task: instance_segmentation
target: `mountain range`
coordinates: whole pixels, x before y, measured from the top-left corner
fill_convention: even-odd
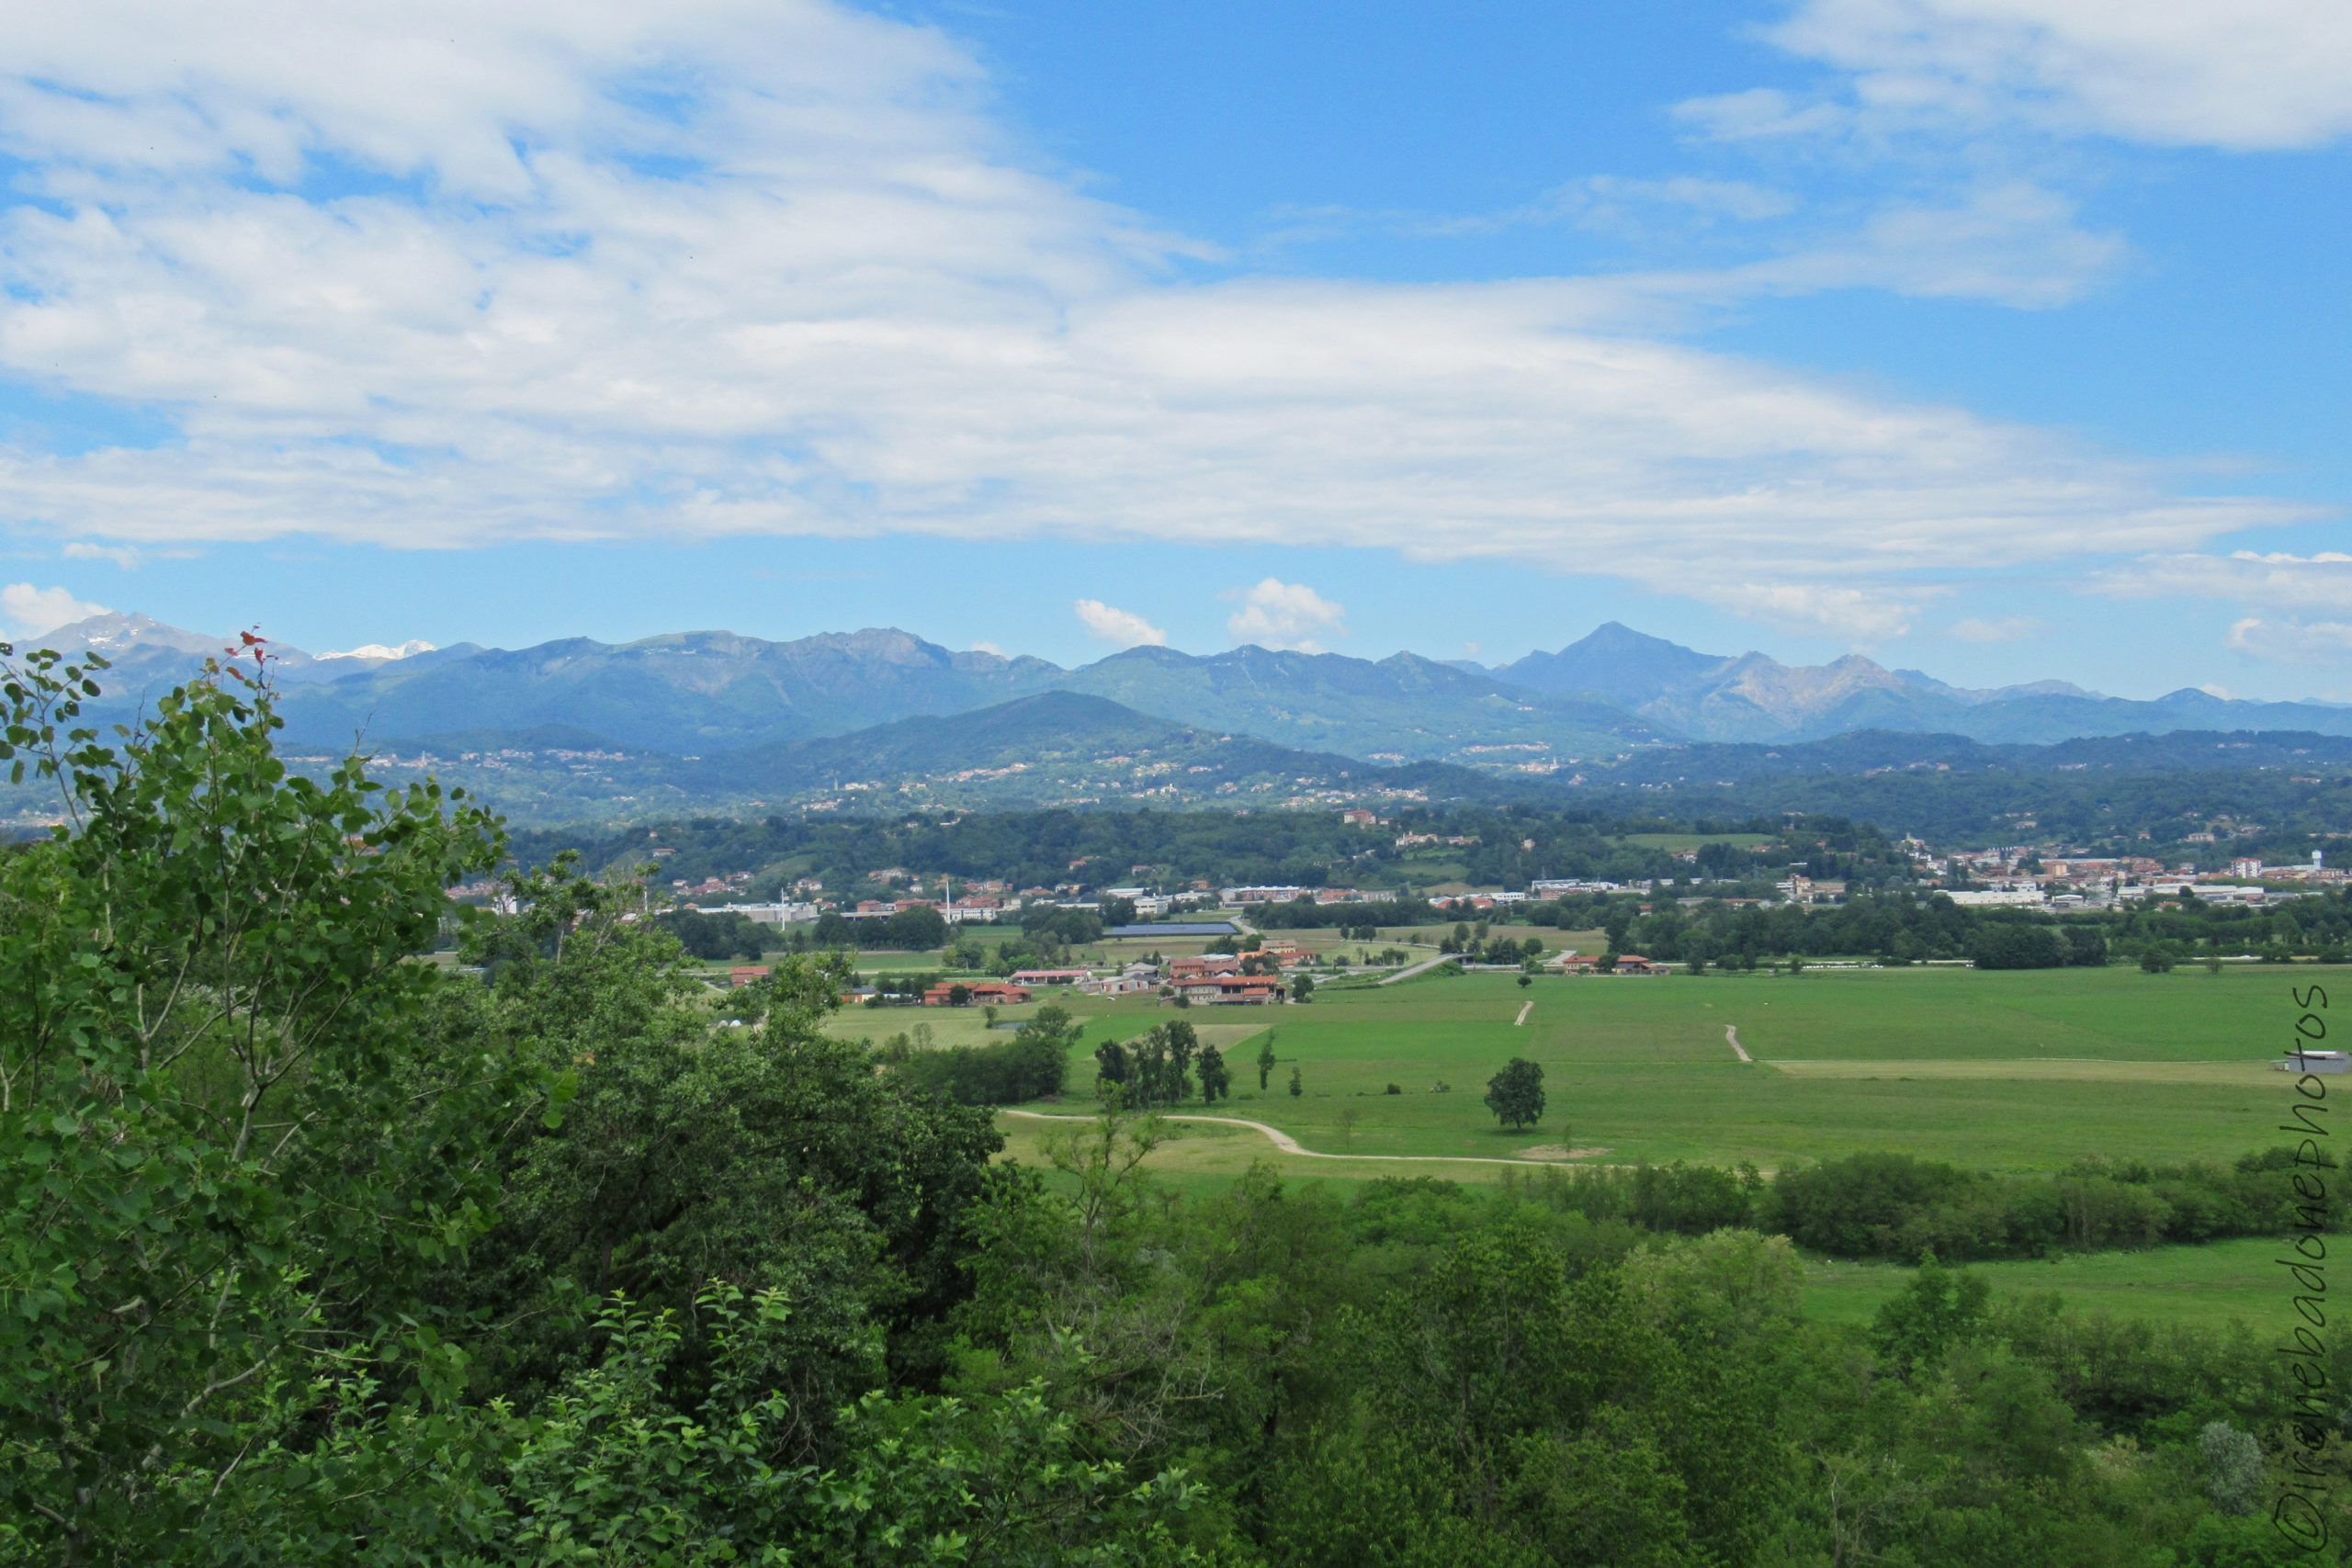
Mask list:
[[[2246,702],[2188,688],[2147,702],[2108,697],[2060,681],[1973,690],[1852,654],[1820,666],[1787,666],[1763,654],[1712,655],[1611,622],[1565,648],[1489,668],[1400,653],[1380,660],[1245,647],[1204,657],[1143,646],[1070,670],[1034,658],[947,649],[899,629],[872,629],[774,642],[722,631],[681,632],[618,645],[571,637],[514,651],[466,644],[442,649],[378,649],[320,658],[273,645],[289,735],[309,744],[555,728],[619,746],[690,756],[849,733],[905,718],[960,714],[1053,690],[1091,694],[1171,723],[1382,762],[1432,761],[1517,769],[1582,764],[1666,743],[1806,741],[1866,729],[1955,735],[1990,743],[2043,744],[2078,737],[2198,730],[2289,730],[2352,736],[2352,707],[2315,703]],[[40,638],[62,652],[97,651],[114,664],[104,684],[128,704],[177,681],[223,640],[132,615],[109,613]]]
[[[632,818],[705,810],[943,808],[1052,804],[1299,804],[1343,798],[1491,798],[1585,785],[1674,791],[1768,778],[1861,778],[1918,769],[2021,774],[2069,769],[2340,767],[2352,754],[2352,709],[2313,703],[2245,703],[2187,690],[2147,703],[2105,697],[2060,682],[1973,690],[1850,656],[1816,668],[1703,653],[1611,623],[1564,649],[1492,669],[1401,653],[1381,661],[1247,647],[1207,657],[1139,647],[1075,669],[985,651],[956,652],[888,628],[773,642],[721,632],[680,633],[616,646],[577,637],[525,649],[371,647],[326,657],[270,644],[288,750],[320,765],[358,742],[393,776],[430,770],[488,796],[520,821]],[[96,717],[125,719],[221,649],[223,639],[111,613],[38,639],[65,654],[96,653],[108,660]]]

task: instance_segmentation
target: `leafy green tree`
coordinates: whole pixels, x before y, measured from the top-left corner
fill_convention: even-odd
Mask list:
[[[1303,1096],[1303,1083],[1300,1066],[1295,1064],[1288,1081],[1288,1091],[1291,1097],[1295,1099]]]
[[[1278,1063],[1274,1046],[1275,1032],[1270,1029],[1261,1038],[1261,1045],[1256,1058],[1261,1091],[1268,1090],[1271,1074]]]
[[[1983,1336],[1987,1322],[1990,1290],[1981,1274],[1945,1269],[1931,1252],[1924,1257],[1911,1281],[1880,1308],[1871,1324],[1871,1339],[1881,1357],[1903,1377],[1939,1365],[1954,1347]]]
[[[0,860],[0,1515],[22,1521],[36,1558],[135,1561],[139,1542],[190,1528],[204,1488],[227,1484],[254,1449],[292,1437],[305,1415],[302,1390],[350,1361],[389,1353],[437,1376],[452,1367],[426,1282],[434,1265],[481,1234],[494,1192],[483,1152],[518,1115],[551,1108],[554,1085],[508,1052],[436,1041],[435,972],[407,957],[430,946],[450,908],[443,889],[495,863],[499,841],[489,819],[430,784],[386,792],[348,758],[318,782],[291,776],[274,753],[275,697],[259,677],[226,660],[159,701],[145,726],[106,745],[78,716],[95,671],[39,652],[17,663],[0,644],[0,759],[52,787],[68,829]]]
[[[1295,1003],[1306,1003],[1311,1001],[1315,987],[1315,978],[1309,974],[1302,972],[1294,976],[1290,987],[1291,999]]]
[[[1515,1131],[1540,1123],[1544,1113],[1545,1099],[1541,1065],[1515,1056],[1489,1081],[1484,1101],[1506,1129]]]
[[[1197,1068],[1204,1104],[1213,1104],[1216,1100],[1228,1096],[1230,1088],[1230,1074],[1218,1049],[1211,1044],[1201,1048],[1198,1059]]]

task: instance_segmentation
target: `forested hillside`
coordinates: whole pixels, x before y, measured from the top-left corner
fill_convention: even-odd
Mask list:
[[[1180,1197],[1138,1166],[1159,1126],[1114,1109],[1049,1140],[1043,1168],[1001,1165],[989,1117],[820,1026],[846,976],[838,956],[792,958],[721,1010],[628,887],[555,868],[514,874],[511,917],[454,914],[443,890],[503,858],[498,823],[435,788],[382,791],[353,761],[313,782],[276,757],[274,698],[242,671],[220,671],[161,703],[143,733],[107,744],[77,725],[78,673],[40,662],[7,671],[6,758],[57,794],[66,829],[0,854],[0,1556],[11,1562],[1527,1565],[2236,1565],[2308,1561],[2265,1514],[2300,1461],[2341,1487],[2340,1401],[2296,1409],[2272,1348],[2249,1337],[2119,1326],[1928,1267],[1862,1330],[1807,1319],[1792,1244],[1732,1221],[1838,1235],[1853,1171],[1778,1182],[1803,1210],[1758,1206],[1749,1179],[1368,1183],[1348,1199],[1259,1170],[1227,1188]],[[2177,1184],[2253,1191],[2260,1163]],[[419,960],[455,920],[462,968]],[[2316,1356],[2335,1389],[2352,1367],[2339,1337]],[[1716,1191],[1724,1207],[1647,1201],[1666,1189]],[[2345,1530],[2335,1500],[2290,1523]]]

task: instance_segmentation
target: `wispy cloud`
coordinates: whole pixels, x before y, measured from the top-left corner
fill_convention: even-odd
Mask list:
[[[1765,35],[1790,51],[1852,72],[1855,111],[1884,125],[1936,118],[1978,125],[2008,121],[2152,143],[2249,151],[2318,147],[2352,135],[2352,8],[2321,0],[2137,0],[2123,6],[2098,0],[1800,0],[1792,14]],[[1686,112],[1727,127],[1770,127],[1793,110],[1751,93]]]
[[[2324,551],[2309,555],[2278,552],[2237,551],[2225,556],[2194,553],[2155,555],[2098,572],[2090,584],[2101,593],[2121,597],[2183,597],[2214,599],[2277,611],[2283,608],[2352,611],[2352,553]]]
[[[1988,618],[1966,617],[1954,621],[1948,629],[1950,636],[1958,640],[1973,643],[2002,643],[2020,640],[2043,634],[2048,630],[2047,624],[2032,616],[2012,615]]]
[[[80,453],[0,450],[12,526],[121,548],[306,536],[446,549],[513,540],[909,533],[1231,544],[1277,537],[1606,575],[1776,619],[1891,637],[1939,572],[2202,548],[2234,529],[2305,514],[2262,497],[2182,495],[2178,475],[1954,408],[1903,400],[1629,331],[1655,301],[1858,286],[2035,302],[2069,297],[2115,254],[2059,200],[1996,183],[1958,207],[1892,209],[1845,243],[1815,239],[1746,271],[1405,287],[1318,279],[1196,281],[1177,268],[1207,250],[1028,166],[989,113],[976,61],[941,33],[815,0],[685,0],[655,12],[616,0],[351,11],[269,0],[227,13],[130,0],[106,7],[38,6],[15,18],[0,85],[0,141],[30,200],[0,213],[0,372],[169,412],[173,440]],[[1773,187],[1700,179],[1577,185],[1576,201],[1772,222]]]
[[[136,570],[143,564],[144,557],[137,547],[126,546],[112,546],[74,539],[65,544],[62,553],[69,559],[107,560],[125,570]]]

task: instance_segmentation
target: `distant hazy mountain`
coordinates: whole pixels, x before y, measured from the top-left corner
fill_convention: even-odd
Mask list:
[[[1721,656],[1705,654],[1634,630],[1611,620],[1558,652],[1535,652],[1491,672],[1509,683],[1543,693],[1591,694],[1625,707],[1637,708],[1700,681],[1735,660]]]
[[[465,647],[421,654],[289,691],[285,709],[290,731],[308,739],[348,739],[354,732],[403,736],[566,724],[625,745],[684,754],[843,732],[912,715],[958,712],[1040,690],[1060,672],[1042,660],[944,649],[897,630],[873,630],[775,643],[722,632],[678,633],[620,645],[572,638],[514,651]]]
[[[2290,730],[2352,736],[2352,706],[2230,701],[2187,690],[2147,703],[2104,697],[2059,682],[1973,691],[1851,655],[1821,666],[1788,666],[1758,652],[1728,657],[1703,653],[1611,623],[1571,646],[1489,671],[1402,653],[1379,660],[1244,648],[1207,656],[1140,647],[1070,671],[1034,659],[949,650],[894,628],[772,642],[719,631],[676,634],[617,645],[574,637],[526,649],[356,649],[349,657],[317,657],[273,644],[289,739],[306,746],[348,746],[356,737],[469,736],[485,750],[500,736],[556,733],[684,760],[860,732],[903,719],[961,715],[1054,691],[1096,696],[1162,722],[1304,750],[1387,762],[1439,761],[1534,774],[1677,741],[1799,743],[1864,730],[1965,736],[1987,743],[2042,743],[2075,737],[2183,730]],[[108,614],[52,633],[42,643],[108,658],[106,706],[125,713],[175,682],[231,640],[165,626],[143,616]]]
[[[1668,731],[1701,741],[1804,741],[1866,729],[1958,735],[1992,742],[2045,743],[2077,737],[2194,729],[2295,730],[2352,736],[2352,708],[2309,703],[2257,703],[2220,699],[2188,689],[2149,702],[2106,697],[2058,680],[1981,690],[1955,687],[1915,671],[1891,671],[1858,654],[1818,666],[1789,666],[1758,652],[1718,658],[1611,623],[1555,653],[1536,653],[1494,671],[1498,679],[1539,694],[1586,694],[1618,703]]]
[[[1657,726],[1601,702],[1515,690],[1495,680],[1404,652],[1376,662],[1338,655],[1272,651],[1253,646],[1203,658],[1163,648],[1136,648],[1070,672],[1058,684],[1106,697],[1139,711],[1312,750],[1392,760],[1447,760],[1499,764],[1606,756],[1666,738]]]
[[[800,739],[705,758],[697,776],[738,788],[843,795],[880,788],[916,801],[1120,799],[1200,802],[1225,794],[1293,793],[1307,785],[1338,787],[1346,777],[1369,778],[1380,771],[1351,757],[1309,753],[1244,736],[1233,736],[1144,715],[1106,698],[1056,690],[956,716],[911,717],[847,735]]]

